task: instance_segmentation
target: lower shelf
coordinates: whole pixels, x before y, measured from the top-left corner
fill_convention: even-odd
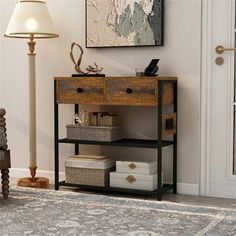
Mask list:
[[[122,188],[108,187],[104,187],[85,185],[73,184],[69,183],[65,183],[65,181],[61,181],[60,183],[59,181],[59,186],[76,187],[82,189],[97,191],[103,192],[118,193],[128,193],[132,194],[149,195],[155,195],[164,193],[168,191],[169,190],[173,189],[173,185],[171,184],[164,184],[162,188],[154,191],[138,190],[134,189]]]

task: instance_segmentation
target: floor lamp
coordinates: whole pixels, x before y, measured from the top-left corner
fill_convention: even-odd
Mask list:
[[[28,52],[29,60],[29,151],[30,161],[29,165],[30,173],[31,177],[27,177],[19,179],[18,184],[19,186],[32,187],[48,187],[49,183],[49,179],[42,177],[36,177],[37,161],[37,153],[36,130],[36,86],[35,55],[35,47],[36,43],[33,39],[38,39],[55,38],[59,36],[56,32],[52,21],[47,8],[45,2],[38,0],[20,0],[17,4],[14,11],[7,28],[6,32],[4,36],[12,38],[18,38],[29,39],[28,45],[29,47],[29,54]]]

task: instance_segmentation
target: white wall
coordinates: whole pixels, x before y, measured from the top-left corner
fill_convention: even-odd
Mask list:
[[[200,76],[201,0],[166,0],[165,9],[165,47],[159,47],[100,49],[85,49],[83,61],[83,67],[95,61],[104,68],[106,75],[122,76],[135,74],[135,68],[144,68],[152,58],[160,58],[160,75],[178,76],[179,80],[178,160],[178,182],[198,184],[199,175],[199,165],[200,153],[199,138]],[[53,170],[54,157],[53,140],[53,76],[68,76],[73,73],[73,66],[69,58],[70,43],[77,42],[85,47],[85,0],[48,0],[47,4],[55,24],[59,31],[60,39],[38,40],[36,47],[37,55],[37,123],[38,145],[38,168],[42,170]],[[25,40],[7,39],[2,37],[15,5],[15,0],[1,0],[0,16],[1,28],[1,35],[0,48],[1,52],[0,91],[0,105],[7,109],[7,121],[9,144],[12,154],[12,166],[16,168],[28,168],[28,79],[27,46]],[[119,107],[114,109],[125,117],[126,134],[138,137],[155,137],[156,112],[155,108],[145,108]],[[157,152],[152,150],[93,147],[85,146],[83,152],[91,152],[101,151],[112,155],[118,158],[131,156],[146,158],[154,158]],[[73,107],[69,105],[61,105],[61,137],[65,134],[65,124],[72,121],[72,115]],[[60,148],[62,157],[72,154],[72,146],[64,145]],[[171,152],[171,148],[166,148],[167,160]],[[60,165],[63,172],[63,158],[61,158]],[[165,170],[171,164],[166,161]],[[92,110],[99,108],[92,107],[88,108]]]

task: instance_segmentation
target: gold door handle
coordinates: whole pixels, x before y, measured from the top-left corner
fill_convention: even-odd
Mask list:
[[[224,47],[220,45],[215,48],[216,53],[221,54],[226,51],[236,51],[236,48],[224,48]]]

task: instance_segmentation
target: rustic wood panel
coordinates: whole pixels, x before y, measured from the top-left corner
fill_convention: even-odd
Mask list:
[[[57,103],[75,103],[105,105],[120,105],[143,106],[157,106],[158,87],[158,80],[177,80],[177,77],[71,77],[54,77],[57,82]],[[163,105],[173,104],[173,84],[169,83],[165,83],[163,89]],[[82,89],[82,90],[78,92],[78,89]]]
[[[93,78],[72,78],[68,80],[59,80],[57,83],[57,100],[58,102],[69,103],[75,103],[96,104],[100,104],[104,102],[104,83],[103,79]]]
[[[173,104],[174,99],[173,94],[173,84],[169,83],[165,83],[163,87],[163,103],[164,105]]]

